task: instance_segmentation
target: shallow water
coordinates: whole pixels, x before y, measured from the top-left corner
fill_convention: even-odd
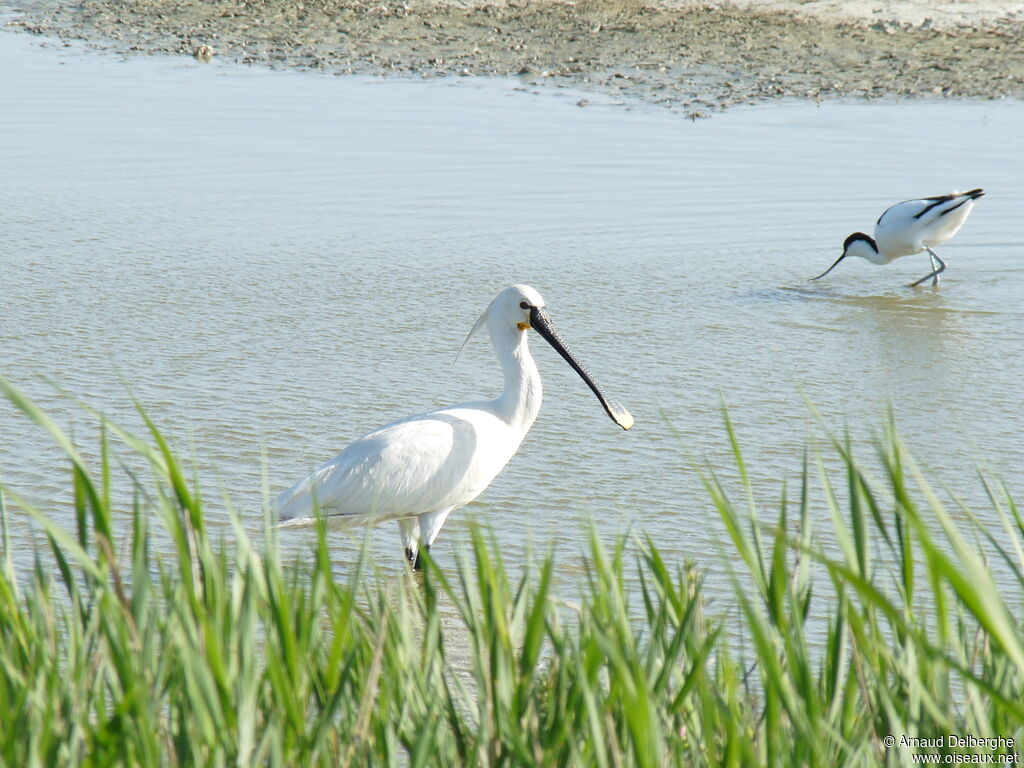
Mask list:
[[[274,494],[367,430],[403,415],[500,391],[499,371],[486,341],[474,341],[453,366],[462,339],[494,294],[508,283],[527,282],[540,290],[565,338],[638,420],[629,434],[612,424],[573,372],[539,339],[532,344],[546,383],[544,408],[520,452],[479,501],[452,516],[434,552],[447,564],[471,516],[491,524],[514,562],[528,543],[577,551],[589,516],[608,534],[639,522],[673,557],[697,559],[724,586],[724,533],[691,467],[694,458],[732,476],[719,404],[728,403],[762,501],[778,497],[781,478],[797,475],[808,435],[820,435],[803,397],[815,404],[831,426],[867,440],[892,402],[903,437],[930,471],[984,513],[987,506],[972,469],[981,458],[1014,483],[1024,460],[1022,333],[1024,329],[1024,141],[1021,103],[780,104],[733,111],[694,123],[655,108],[629,110],[566,91],[533,92],[515,81],[465,79],[429,82],[273,72],[166,58],[118,60],[15,34],[0,34],[0,202],[3,311],[0,315],[0,370],[72,428],[79,444],[94,445],[96,430],[44,377],[131,426],[133,394],[202,469],[209,497],[229,496],[256,529],[264,480]],[[909,291],[904,285],[929,271],[926,255],[881,268],[862,262],[844,264],[820,284],[806,281],[833,262],[847,233],[870,228],[883,208],[896,200],[979,186],[989,191],[957,238],[938,251],[950,264],[940,290]],[[0,407],[0,473],[8,485],[70,521],[59,459],[44,436],[4,402]],[[378,563],[400,563],[397,532],[391,523],[375,530],[370,545]],[[19,566],[30,564],[33,526],[14,510],[8,520]],[[343,563],[360,539],[337,533],[333,542]],[[302,531],[282,533],[285,546],[301,553],[310,540]]]

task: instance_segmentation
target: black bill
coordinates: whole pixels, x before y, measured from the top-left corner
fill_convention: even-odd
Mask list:
[[[810,279],[813,280],[811,281],[820,279],[827,275],[830,272],[846,257],[846,253],[844,252],[826,271],[815,277]]]
[[[615,399],[606,395],[587,368],[581,364],[567,347],[554,327],[548,314],[543,308],[532,307],[530,314],[531,327],[539,333],[570,365],[580,376],[594,393],[611,419],[625,430],[629,430],[634,425],[634,420],[631,414]]]

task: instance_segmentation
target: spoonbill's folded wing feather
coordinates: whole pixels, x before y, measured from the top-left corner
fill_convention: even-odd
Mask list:
[[[475,498],[494,476],[483,478],[472,458],[478,444],[478,425],[460,416],[456,408],[414,416],[378,429],[353,442],[340,454],[280,496],[275,505],[281,521],[312,518],[317,510],[324,516],[362,522],[375,522],[424,514],[447,507],[460,506]]]

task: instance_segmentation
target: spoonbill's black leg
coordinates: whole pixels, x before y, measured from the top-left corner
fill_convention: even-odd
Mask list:
[[[413,568],[416,572],[422,570],[422,560],[420,554],[421,550],[418,550],[415,555],[415,560],[410,555],[410,560],[413,564]],[[426,545],[422,548],[429,552],[430,548],[430,545]],[[410,554],[407,550],[407,556]]]

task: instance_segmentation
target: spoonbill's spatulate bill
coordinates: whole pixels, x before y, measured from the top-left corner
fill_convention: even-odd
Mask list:
[[[528,349],[528,329],[536,330],[581,376],[614,422],[628,431],[634,423],[631,414],[617,401],[607,395],[564,343],[552,324],[540,293],[526,285],[514,285],[500,292],[474,326],[469,335],[486,326],[504,374],[504,392],[494,400],[470,402],[405,418],[364,435],[304,480],[280,495],[275,504],[280,520],[301,524],[312,522],[318,513],[333,520],[374,523],[397,519],[406,557],[417,566],[419,545],[430,548],[450,512],[476,499],[510,460],[537,417],[542,399],[541,377]]]
[[[877,221],[873,238],[861,232],[851,234],[844,243],[842,254],[828,270],[812,279],[816,280],[825,276],[848,256],[859,256],[877,264],[886,264],[900,257],[928,251],[933,271],[909,285],[915,287],[930,279],[935,286],[946,266],[932,248],[951,238],[965,222],[976,200],[985,194],[981,188],[962,193],[956,192],[946,195],[906,201],[894,205],[885,211]]]

